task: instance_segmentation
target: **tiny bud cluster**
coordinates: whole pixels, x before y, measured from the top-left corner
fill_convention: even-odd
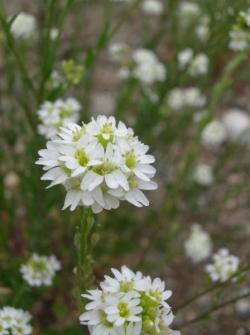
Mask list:
[[[97,335],[101,334],[108,335],[157,335],[163,334],[176,335],[180,333],[169,328],[174,318],[170,307],[166,301],[173,293],[169,290],[165,290],[165,283],[158,278],[153,279],[149,276],[145,276],[140,272],[135,273],[123,265],[120,271],[112,268],[113,277],[105,276],[105,280],[100,283],[100,289],[90,290],[81,296],[90,301],[85,307],[86,311],[80,316],[80,323],[88,326],[91,335]]]

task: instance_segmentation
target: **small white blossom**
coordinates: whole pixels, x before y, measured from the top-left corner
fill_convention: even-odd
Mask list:
[[[129,47],[126,43],[120,42],[116,42],[118,43],[112,43],[109,47],[109,54],[111,59],[116,62],[122,62],[128,58],[129,48]]]
[[[170,296],[172,292],[165,289],[165,283],[158,278],[153,279],[138,272],[134,273],[124,265],[121,270],[111,269],[115,277],[106,276],[104,281],[100,283],[101,290],[91,290],[81,296],[91,301],[85,307],[85,311],[80,317],[80,323],[88,326],[91,335],[146,335],[152,333],[156,335],[165,334],[175,334],[169,327],[173,321],[174,317],[170,307],[166,301]]]
[[[23,279],[31,286],[41,286],[43,285],[50,286],[57,271],[61,270],[61,264],[54,255],[48,256],[40,256],[34,253],[31,258],[28,261],[28,262],[22,265],[20,270],[22,274]]]
[[[185,69],[190,63],[193,58],[193,50],[190,48],[186,48],[179,53],[177,57],[178,59],[179,68],[181,69]]]
[[[229,34],[230,39],[229,42],[229,48],[235,51],[242,51],[248,48],[249,44],[249,32],[239,29],[241,28],[235,27]]]
[[[225,282],[237,272],[240,263],[239,258],[233,255],[230,255],[228,249],[224,248],[223,248],[213,255],[213,262],[212,264],[208,264],[205,268],[211,279],[216,282],[216,281]]]
[[[163,11],[163,7],[162,3],[158,0],[144,0],[142,3],[142,9],[146,14],[153,15],[160,15]]]
[[[217,120],[213,120],[206,125],[202,132],[201,136],[201,140],[202,144],[206,147],[218,147],[221,143],[225,141],[226,137],[226,131],[225,127],[223,123]]]
[[[210,18],[207,16],[203,16],[200,21],[195,28],[195,32],[197,36],[201,41],[205,42],[209,38],[210,32]]]
[[[31,316],[29,313],[21,309],[17,309],[12,307],[6,306],[1,309],[0,310],[0,334],[3,335],[28,335],[32,333],[32,328],[30,324]]]
[[[132,74],[134,77],[143,83],[150,85],[158,81],[164,81],[166,76],[166,70],[164,65],[159,61],[157,56],[156,55],[153,51],[145,49],[138,49],[134,52],[132,57],[135,63],[134,70],[133,68]]]
[[[59,99],[53,102],[48,101],[43,104],[37,112],[40,123],[38,126],[38,130],[39,134],[44,135],[48,139],[55,137],[60,128],[61,127],[65,126],[69,123],[73,122],[77,122],[79,119],[79,113],[81,109],[81,105],[76,99],[72,98],[68,98],[64,100]]]
[[[34,16],[23,12],[20,12],[11,24],[11,31],[15,38],[28,39],[34,36],[36,32],[37,28],[37,25],[36,20]]]
[[[195,56],[190,64],[189,68],[188,69],[188,73],[192,76],[197,77],[197,76],[206,74],[208,71],[209,60],[207,56],[207,55],[200,53]]]
[[[199,163],[199,164],[195,166],[193,173],[193,179],[199,184],[204,186],[208,186],[212,184],[214,179],[213,172],[213,170],[211,166],[207,164],[203,163]]]
[[[134,134],[132,129],[126,127],[124,123],[120,122],[116,126],[116,121],[114,117],[98,116],[97,119],[92,118],[90,122],[81,126],[75,124],[71,124],[61,129],[56,138],[48,142],[47,149],[38,151],[41,158],[36,163],[44,166],[45,173],[41,179],[51,181],[51,186],[62,184],[65,188],[67,192],[63,209],[69,207],[72,211],[79,205],[90,207],[96,214],[104,209],[110,210],[114,208],[118,208],[120,201],[125,200],[138,207],[148,206],[149,202],[142,191],[145,190],[152,190],[157,188],[157,184],[151,181],[156,172],[155,168],[150,165],[156,160],[152,155],[147,154],[149,147],[140,142]]]
[[[198,263],[204,260],[209,257],[212,251],[212,242],[209,234],[204,230],[203,230],[201,226],[197,224],[193,224],[191,228],[191,232],[187,240],[185,241],[184,246],[187,257],[191,259],[193,263]]]
[[[250,128],[250,119],[249,115],[245,112],[239,109],[235,108],[231,109],[230,109],[226,112],[224,114],[222,118],[222,121],[227,131],[227,132],[229,139],[234,140],[241,138],[245,131]]]
[[[239,13],[239,17],[241,21],[243,21],[246,26],[250,27],[250,9],[249,7],[246,11],[242,11]]]
[[[188,24],[200,16],[201,12],[201,10],[197,3],[186,1],[182,1],[179,6],[178,8],[178,12],[177,12],[180,18],[180,24],[184,26]]]
[[[176,111],[180,110],[184,108],[199,108],[203,107],[206,103],[206,97],[200,92],[199,88],[191,87],[189,88],[176,88],[171,91],[170,92],[168,98],[168,104],[170,108]]]

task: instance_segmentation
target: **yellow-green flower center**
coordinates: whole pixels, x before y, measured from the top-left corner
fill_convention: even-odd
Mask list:
[[[128,152],[125,155],[125,162],[127,167],[131,169],[135,168],[137,163],[136,156],[133,150]]]
[[[117,167],[113,164],[109,162],[105,161],[103,163],[93,168],[93,171],[98,174],[101,175],[106,175],[113,172],[113,171],[117,169]]]
[[[86,166],[87,165],[89,160],[87,155],[83,148],[79,149],[77,149],[74,156],[77,160],[79,164],[79,165],[84,166]]]
[[[79,129],[77,129],[73,131],[73,141],[77,142],[81,137],[84,133],[84,128],[82,127]]]
[[[112,127],[112,123],[105,123],[102,127],[102,129],[100,133],[99,133],[97,137],[100,144],[105,148],[107,147],[108,143],[112,143],[114,138],[113,130]]]
[[[125,318],[129,316],[129,309],[127,304],[122,302],[118,304],[118,309],[120,317],[121,317]]]

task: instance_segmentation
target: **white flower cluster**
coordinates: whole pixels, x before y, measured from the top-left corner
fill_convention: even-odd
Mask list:
[[[212,242],[209,234],[204,230],[202,228],[199,224],[193,224],[191,228],[191,232],[189,238],[185,241],[184,246],[187,257],[191,259],[193,263],[198,263],[204,260],[209,257],[212,251]]]
[[[222,143],[226,140],[227,135],[225,126],[224,125],[221,121],[217,120],[213,120],[207,124],[204,128],[201,135],[201,141],[204,146],[210,148],[216,148]]]
[[[17,16],[13,21],[11,24],[11,28],[10,29],[15,38],[19,39],[19,38],[23,39],[27,39],[32,38],[35,34],[37,29],[37,25],[36,20],[34,16],[23,12],[22,12],[17,15]],[[12,20],[12,18],[9,19]]]
[[[205,15],[200,18],[199,22],[195,28],[195,33],[196,35],[201,41],[206,42],[208,39],[210,35],[210,17]]]
[[[74,98],[68,98],[64,100],[59,99],[54,102],[46,101],[48,102],[43,103],[37,113],[40,123],[38,126],[38,130],[39,134],[44,135],[48,139],[55,137],[60,128],[71,122],[77,122],[79,119],[79,113],[81,109],[80,103]]]
[[[179,19],[181,25],[185,26],[189,24],[199,17],[201,14],[201,10],[198,4],[193,2],[187,1],[183,1],[179,4],[178,11],[179,12],[177,12],[180,19],[180,21]]]
[[[26,264],[23,264],[20,269],[23,279],[31,286],[36,286],[38,287],[44,285],[48,286],[52,285],[52,282],[56,272],[61,269],[61,264],[54,255],[48,256],[42,256],[35,254],[33,254]]]
[[[242,138],[247,130],[250,129],[250,118],[248,114],[240,109],[236,108],[232,108],[225,112],[222,117],[222,121],[226,129],[228,137],[231,140],[237,140]]]
[[[122,79],[126,79],[130,77],[134,78],[146,85],[151,85],[157,82],[161,82],[165,80],[167,73],[165,67],[159,60],[156,54],[151,50],[146,49],[142,48],[137,49],[133,52],[131,52],[128,46],[124,43],[114,43],[109,47],[109,51],[111,59],[119,63],[121,67],[118,72],[118,76]]]
[[[214,263],[206,265],[206,270],[212,280],[212,281],[216,282],[217,281],[224,282],[231,278],[237,271],[239,269],[239,265],[240,263],[239,258],[233,255],[230,255],[228,249],[224,248],[221,248],[217,253],[213,255],[213,259]]]
[[[209,60],[207,56],[208,55],[202,54],[204,53],[199,53],[195,55],[194,54],[193,50],[191,48],[187,48],[182,51],[178,54],[178,58],[179,68],[182,70],[187,70],[187,73],[192,76],[195,77],[206,74],[208,71]]]
[[[142,3],[142,9],[146,14],[151,15],[160,15],[163,11],[163,4],[158,0],[144,0]]]
[[[17,309],[12,307],[6,306],[1,309],[0,310],[0,334],[3,335],[28,335],[32,333],[32,328],[30,324],[31,316],[29,313],[21,309]]]
[[[247,11],[242,11],[239,13],[237,22],[229,33],[229,48],[236,51],[241,51],[245,50],[249,47],[250,41],[250,9],[249,7]]]
[[[171,90],[168,97],[168,104],[171,109],[176,111],[180,110],[184,108],[199,108],[203,107],[206,103],[206,97],[200,92],[199,88],[191,87],[189,88],[176,88]]]
[[[90,290],[81,296],[91,301],[85,306],[86,311],[80,317],[80,323],[88,326],[91,335],[136,335],[161,334],[176,335],[180,333],[172,330],[169,327],[172,322],[174,317],[170,307],[166,301],[173,293],[165,288],[165,283],[158,278],[153,280],[149,276],[145,276],[140,272],[135,273],[123,265],[120,271],[112,269],[114,277],[106,276],[104,281],[100,285],[100,289]]]
[[[79,205],[90,207],[96,213],[100,212],[104,209],[110,210],[118,207],[121,200],[125,200],[138,207],[146,206],[150,203],[141,190],[152,190],[157,188],[157,184],[150,180],[155,174],[156,169],[150,165],[156,160],[152,155],[147,154],[149,147],[140,142],[134,134],[132,129],[126,127],[124,123],[120,122],[116,126],[116,121],[114,117],[98,116],[97,119],[92,118],[90,122],[81,126],[74,124],[70,124],[62,129],[54,140],[47,142],[47,149],[38,151],[41,158],[37,161],[37,164],[43,165],[46,172],[41,179],[51,181],[50,187],[61,183],[64,186],[67,192],[63,209],[69,207],[72,211]]]
[[[193,177],[194,181],[203,186],[208,186],[212,184],[214,180],[213,171],[212,167],[209,165],[205,163],[200,163],[196,165],[193,172]]]

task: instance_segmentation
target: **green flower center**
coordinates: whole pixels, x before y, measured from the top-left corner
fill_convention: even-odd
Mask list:
[[[81,137],[84,133],[84,129],[82,126],[81,129],[77,129],[73,131],[73,141],[77,142]]]
[[[112,128],[112,124],[110,123],[105,123],[102,127],[102,129],[100,133],[99,133],[97,137],[100,144],[105,148],[107,147],[108,143],[112,143],[114,138],[113,130]]]
[[[150,289],[149,293],[154,299],[155,297],[155,300],[159,301],[157,302],[161,301],[161,297],[162,297],[160,292],[151,290]]]
[[[136,167],[137,163],[136,157],[134,152],[133,150],[128,152],[125,155],[125,164],[126,164],[128,168],[132,169]]]
[[[113,324],[107,320],[107,317],[104,311],[99,311],[99,316],[102,324],[107,328],[112,328],[113,326]]]
[[[129,315],[129,309],[127,304],[122,302],[118,304],[119,315],[124,318],[128,317]]]
[[[74,156],[77,160],[79,164],[79,165],[84,166],[86,166],[89,160],[87,155],[85,151],[83,150],[85,149],[77,149]]]
[[[134,286],[132,281],[122,281],[120,284],[120,291],[123,292],[128,292],[133,289],[133,285]]]
[[[72,115],[72,109],[68,107],[62,107],[60,110],[60,117],[62,118],[64,118],[68,117]]]
[[[113,164],[109,163],[111,162],[104,161],[103,163],[93,168],[93,171],[98,174],[101,175],[106,175],[112,173],[113,171],[117,169],[117,167]]]
[[[43,273],[47,271],[47,267],[45,262],[42,260],[30,260],[29,264],[36,273]]]

